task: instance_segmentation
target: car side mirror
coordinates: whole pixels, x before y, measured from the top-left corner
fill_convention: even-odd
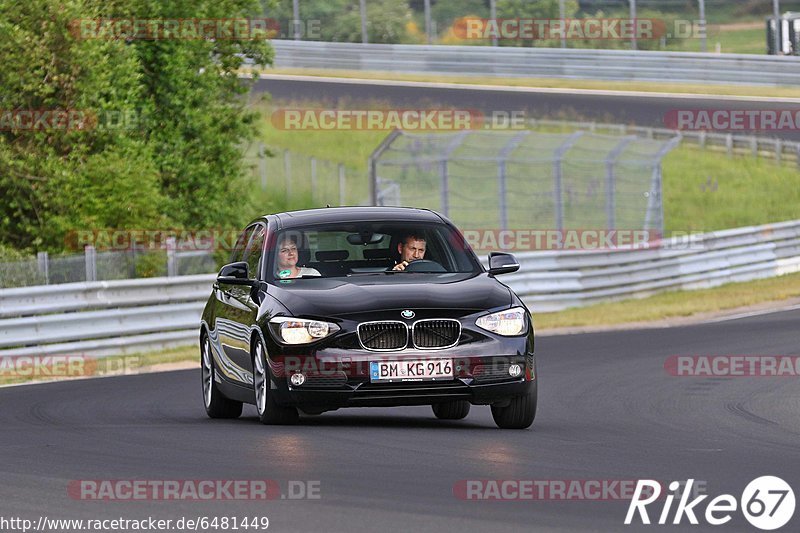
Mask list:
[[[257,281],[248,278],[248,264],[245,262],[235,262],[223,266],[219,272],[217,279],[218,283],[253,286]]]
[[[520,265],[512,254],[497,252],[493,252],[489,254],[489,275],[493,276],[519,271]]]

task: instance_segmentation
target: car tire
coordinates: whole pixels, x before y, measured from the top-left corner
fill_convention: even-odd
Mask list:
[[[432,406],[433,413],[438,419],[447,420],[460,420],[466,417],[470,411],[470,403],[465,400],[455,400],[446,402],[434,404]]]
[[[242,402],[231,400],[224,396],[217,387],[215,379],[215,367],[211,349],[210,341],[206,333],[201,340],[201,373],[203,389],[203,397],[205,409],[208,416],[213,419],[230,419],[237,418],[241,415],[243,406]]]
[[[260,422],[267,425],[288,425],[298,423],[299,415],[297,408],[280,406],[274,401],[274,395],[270,392],[271,374],[266,359],[266,352],[261,341],[257,339],[253,346],[253,379],[256,409]]]
[[[531,384],[529,392],[525,395],[512,398],[509,404],[505,407],[491,406],[491,412],[494,420],[498,427],[505,429],[525,429],[531,426],[535,418],[537,405],[537,381]]]

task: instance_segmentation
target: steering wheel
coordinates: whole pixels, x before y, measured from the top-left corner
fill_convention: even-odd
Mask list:
[[[440,263],[430,260],[420,259],[410,262],[404,269],[405,272],[420,272],[443,273],[447,272],[445,268]]]

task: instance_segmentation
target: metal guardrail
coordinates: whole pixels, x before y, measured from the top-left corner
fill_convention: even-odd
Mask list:
[[[522,267],[519,273],[503,278],[534,311],[546,312],[587,305],[604,301],[646,297],[665,290],[689,290],[719,286],[726,283],[759,279],[800,271],[800,220],[754,227],[740,228],[704,234],[687,247],[683,239],[666,240],[660,248],[640,250],[592,251],[553,251],[520,253],[517,257]]]
[[[541,251],[516,254],[522,266],[520,272],[502,277],[526,302],[535,314],[610,300],[644,297],[665,290],[706,288],[732,282],[764,278],[800,271],[800,224],[800,220],[715,232],[698,236],[690,249],[679,245],[685,241],[669,240],[661,248],[617,251]],[[199,315],[209,295],[214,275],[192,276],[68,284],[0,290],[0,357],[63,354],[107,355],[138,352],[198,342]]]
[[[112,355],[122,353],[132,353],[189,344],[197,342],[200,315],[216,275],[203,275],[76,283],[0,290],[0,356],[20,356],[66,354]]]
[[[800,86],[800,58],[793,56],[766,56],[738,54],[541,48],[511,47],[420,45],[394,45],[273,40],[276,67],[382,71],[416,73],[518,77],[586,79],[612,81],[637,81],[776,86]]]

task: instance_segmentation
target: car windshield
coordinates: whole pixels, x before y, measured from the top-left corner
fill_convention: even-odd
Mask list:
[[[312,226],[287,230],[279,233],[269,253],[269,269],[268,278],[275,279],[298,278],[302,279],[343,277],[363,275],[396,275],[446,273],[476,273],[482,271],[480,263],[461,235],[445,224],[427,223],[414,223],[359,222],[339,225]]]

